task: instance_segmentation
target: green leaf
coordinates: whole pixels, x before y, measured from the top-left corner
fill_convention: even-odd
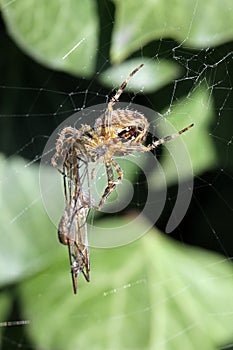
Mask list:
[[[1,214],[0,219],[1,232],[0,237],[0,263],[1,279],[0,284],[2,288],[6,284],[15,282],[26,276],[34,273],[48,264],[54,257],[52,252],[56,250],[56,244],[54,240],[56,229],[49,221],[41,200],[37,167],[28,166],[26,162],[18,158],[14,158],[10,160],[4,160],[1,156],[0,166],[1,170],[0,197],[0,210]],[[50,176],[49,170],[46,175]]]
[[[22,49],[40,63],[52,68],[77,75],[91,76],[95,68],[95,63],[97,51],[98,35],[98,22],[97,11],[95,2],[88,0],[84,1],[78,0],[56,1],[38,0],[25,0],[15,1],[1,0],[2,8],[2,13],[8,30],[11,36]]]
[[[142,89],[144,93],[150,93],[164,86],[172,81],[178,77],[180,71],[179,66],[175,63],[164,59],[154,62],[149,59],[144,58],[142,59],[132,59],[125,62],[121,64],[116,67],[115,66],[108,69],[101,74],[99,79],[101,83],[110,88],[115,88],[121,85],[121,84],[126,78],[129,74],[132,71],[142,63],[145,65],[130,81],[128,85],[125,90],[141,91]]]
[[[199,87],[187,97],[183,98],[173,105],[167,119],[176,129],[168,129],[169,125],[165,122],[159,125],[160,135],[164,136],[172,133],[176,130],[180,130],[194,122],[193,127],[182,135],[173,140],[166,143],[163,148],[163,153],[160,161],[164,172],[166,175],[166,180],[169,185],[174,184],[177,180],[177,173],[179,173],[179,179],[184,181],[195,175],[200,174],[217,166],[218,162],[215,147],[212,139],[210,136],[210,126],[214,118],[214,113],[211,96],[209,94],[208,87],[204,84]],[[161,173],[156,170],[151,173],[150,181],[154,189],[160,189],[164,185],[164,181],[161,177]]]
[[[31,320],[28,330],[31,338],[39,348],[54,349],[84,349],[88,348],[103,349],[127,349],[131,348],[144,349],[215,349],[217,345],[227,341],[232,334],[232,305],[228,304],[232,296],[232,265],[220,256],[197,249],[189,248],[176,243],[160,235],[153,229],[147,236],[132,244],[119,248],[103,250],[91,249],[91,283],[87,283],[80,276],[78,296],[73,296],[72,292],[69,269],[66,252],[64,248],[64,259],[59,259],[47,269],[35,275],[21,284],[20,291],[22,306],[25,313],[24,317]],[[111,227],[123,228],[129,220],[114,220],[110,219]],[[131,221],[130,230],[138,229]],[[104,221],[102,226],[109,226],[108,222]],[[143,221],[140,226],[143,230]]]
[[[149,42],[153,40],[158,40],[162,38],[171,38],[192,48],[204,48],[220,44],[233,39],[233,30],[232,26],[233,18],[233,9],[231,0],[225,0],[221,3],[217,0],[195,1],[178,0],[174,3],[172,0],[166,1],[161,0],[155,1],[146,0],[143,3],[139,0],[127,0],[129,1],[114,0],[116,8],[116,14],[111,51],[111,55],[113,62],[119,62],[123,60],[134,52],[142,48]]]

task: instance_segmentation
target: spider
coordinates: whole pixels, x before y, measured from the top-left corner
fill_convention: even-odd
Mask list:
[[[69,127],[64,128],[61,132],[56,144],[56,152],[52,159],[52,165],[60,171],[64,175],[63,171],[58,168],[57,159],[61,160],[63,166],[78,159],[87,163],[99,161],[103,162],[105,166],[107,175],[107,186],[98,205],[94,208],[100,210],[109,195],[123,179],[123,172],[120,166],[113,157],[127,155],[134,152],[147,152],[152,150],[162,144],[175,138],[190,129],[195,124],[192,124],[173,134],[160,139],[146,146],[143,144],[147,136],[149,127],[149,123],[145,116],[140,112],[127,109],[118,109],[114,110],[113,107],[118,100],[129,81],[143,66],[143,63],[136,67],[123,82],[115,94],[110,100],[104,114],[95,121],[94,128],[86,124],[82,125],[80,129]],[[117,179],[114,179],[114,168],[118,176]],[[70,154],[71,147],[75,152]]]
[[[159,139],[146,146],[144,145],[149,129],[149,123],[146,117],[141,113],[137,111],[126,109],[113,109],[131,78],[143,67],[143,63],[136,67],[123,82],[112,98],[111,98],[103,115],[96,119],[94,127],[86,124],[82,125],[79,129],[69,126],[62,130],[56,143],[56,151],[51,160],[52,165],[63,175],[65,197],[66,203],[65,212],[61,219],[58,229],[58,233],[59,241],[68,246],[74,293],[77,291],[77,278],[80,272],[83,273],[87,281],[89,281],[89,257],[86,228],[86,220],[88,212],[91,207],[98,210],[102,208],[107,198],[111,193],[123,179],[123,171],[120,166],[114,158],[114,156],[123,156],[135,152],[148,152],[160,145],[175,138],[190,129],[194,124],[192,124],[173,134]],[[84,195],[84,190],[82,186],[83,181],[82,176],[87,176],[87,163],[96,161],[104,163],[106,169],[107,179],[107,185],[97,206],[93,205],[88,197]],[[95,169],[94,167],[90,176],[93,178]],[[114,177],[114,169],[118,177]],[[85,172],[80,172],[82,166]]]

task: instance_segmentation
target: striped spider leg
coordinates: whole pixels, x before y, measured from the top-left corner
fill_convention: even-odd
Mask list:
[[[105,138],[107,138],[111,137],[111,114],[113,111],[113,106],[114,106],[116,102],[118,102],[120,97],[127,85],[129,81],[143,66],[143,64],[141,64],[136,68],[134,69],[122,83],[119,88],[116,92],[115,94],[110,100],[107,106],[107,108],[105,112],[104,119],[102,126],[102,133]]]

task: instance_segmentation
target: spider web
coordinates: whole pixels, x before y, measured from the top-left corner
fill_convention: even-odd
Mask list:
[[[145,106],[169,116],[175,107],[183,98],[183,91],[186,91],[186,103],[191,102],[195,93],[204,83],[207,88],[208,99],[204,101],[203,109],[209,107],[212,98],[213,103],[212,110],[213,115],[210,120],[208,142],[214,146],[209,150],[217,155],[209,154],[212,163],[210,167],[194,170],[194,187],[192,201],[184,218],[177,228],[169,235],[177,240],[221,253],[224,260],[231,260],[233,253],[233,244],[230,226],[232,219],[233,203],[231,190],[233,185],[232,162],[232,123],[231,119],[232,107],[232,48],[230,44],[219,47],[193,51],[170,40],[161,39],[155,46],[149,61],[158,63],[160,58],[172,59],[183,68],[182,75],[167,86],[153,93],[147,94],[141,91],[127,92],[121,96],[121,101],[126,101],[130,106],[135,103]],[[53,131],[69,116],[86,108],[102,103],[106,104],[111,90],[99,83],[98,77],[109,66],[109,59],[104,47],[98,49],[98,53],[101,58],[95,74],[90,79],[74,77],[44,68],[22,53],[4,31],[3,41],[5,49],[1,56],[2,75],[0,88],[1,94],[0,120],[1,126],[1,151],[6,157],[5,163],[17,156],[27,159],[24,167],[20,164],[13,170],[17,178],[22,179],[40,160],[46,143]],[[32,320],[25,318],[15,286],[6,285],[2,293],[10,295],[15,304],[8,306],[10,316],[0,323],[3,349],[37,349],[28,337],[27,328]],[[148,281],[142,276],[121,284],[120,282],[113,288],[108,288],[101,294],[104,300],[111,296],[120,296],[125,290],[138,289],[143,292]],[[147,180],[140,170],[136,168],[133,188],[134,192],[130,209],[133,212],[143,207],[146,201],[139,189],[146,188]],[[167,189],[166,205],[156,225],[163,232],[176,200],[177,186],[174,182]],[[39,199],[35,197],[19,206],[13,217],[7,219],[8,225],[20,223],[21,218],[26,215]],[[140,58],[143,62],[148,56],[149,47],[141,47]],[[2,176],[2,183],[11,183],[11,176]],[[168,156],[159,149],[158,156],[161,161]],[[143,307],[135,311],[144,315],[147,310]],[[89,317],[82,308],[80,318]],[[175,295],[170,295],[164,303],[171,301]],[[123,318],[128,316],[120,313],[114,317]],[[182,333],[189,333],[189,328],[183,328]],[[153,304],[148,303],[147,309],[154,308]],[[197,150],[201,153],[202,149],[198,143]],[[47,275],[48,285],[52,277]],[[114,217],[123,214],[114,212]],[[91,221],[95,220],[95,214],[92,214]],[[6,257],[11,261],[11,252]],[[172,342],[172,338],[167,338],[167,343]],[[118,87],[114,84],[112,92]],[[222,345],[222,349],[231,347]],[[46,215],[45,211],[39,215]],[[37,297],[43,298],[43,294]],[[177,338],[181,333],[177,332]],[[195,140],[199,142],[198,136]]]

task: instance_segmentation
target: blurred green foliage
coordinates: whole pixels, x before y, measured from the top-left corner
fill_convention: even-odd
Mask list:
[[[91,281],[88,285],[81,276],[79,280],[79,291],[77,296],[73,296],[66,252],[63,246],[57,244],[55,238],[56,230],[45,214],[39,194],[39,186],[37,176],[37,167],[31,166],[25,169],[26,163],[18,159],[5,161],[1,159],[1,177],[7,181],[1,183],[1,198],[7,198],[7,202],[1,204],[1,212],[5,211],[5,215],[1,217],[1,225],[5,231],[0,236],[1,253],[0,257],[1,287],[8,286],[9,295],[13,296],[9,284],[17,286],[16,294],[20,304],[22,318],[31,322],[25,329],[32,342],[34,348],[57,349],[92,348],[93,344],[96,349],[112,348],[113,343],[115,348],[165,348],[169,349],[182,348],[185,342],[187,349],[196,349],[201,346],[205,349],[213,349],[216,344],[222,343],[231,335],[232,325],[232,314],[229,308],[232,290],[232,266],[227,260],[218,255],[197,249],[184,247],[163,237],[158,230],[152,229],[144,238],[124,247],[108,249],[91,249]],[[103,220],[100,227],[115,227],[122,230],[126,224],[130,222],[126,234],[139,230],[132,215],[124,218]],[[10,305],[9,296],[2,292],[0,296],[1,320],[7,320]],[[54,173],[47,168],[47,176],[53,181]],[[142,221],[141,226],[142,233],[149,224]],[[96,229],[94,225],[92,235]],[[18,175],[23,172],[23,177]]]
[[[233,30],[230,24],[233,19],[232,4],[231,0],[225,0],[220,4],[218,0],[208,0],[204,2],[178,0],[175,2],[171,0],[164,2],[163,0],[155,1],[146,0],[142,5],[141,0],[135,0],[125,1],[115,0],[116,10],[116,17],[111,48],[111,53],[113,61],[119,62],[149,42],[161,38],[172,38],[186,47],[201,49],[221,44],[233,39]]]

